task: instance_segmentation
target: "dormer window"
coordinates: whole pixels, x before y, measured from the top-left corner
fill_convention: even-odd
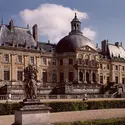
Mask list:
[[[30,57],[30,63],[33,64],[34,64],[34,57]]]
[[[18,63],[22,63],[22,55],[18,55]]]
[[[63,65],[63,59],[60,59],[60,65]]]
[[[9,62],[9,54],[4,54],[4,62]]]

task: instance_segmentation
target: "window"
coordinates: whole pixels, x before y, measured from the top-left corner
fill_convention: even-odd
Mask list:
[[[56,59],[52,59],[52,65],[56,65]]]
[[[87,59],[85,59],[85,65],[88,65],[89,64],[89,60]]]
[[[116,76],[115,79],[116,84],[118,84],[118,76]]]
[[[5,54],[4,57],[4,62],[9,62],[9,54]]]
[[[122,78],[122,84],[125,84],[125,78]]]
[[[46,65],[47,63],[47,62],[46,58],[43,58],[43,64]]]
[[[116,64],[116,70],[118,70],[118,66]]]
[[[103,76],[100,76],[100,83],[103,83]]]
[[[18,55],[18,63],[22,63],[22,56],[20,55]]]
[[[107,84],[108,84],[110,80],[108,75],[107,80]]]
[[[64,73],[62,72],[60,72],[60,82],[64,82]]]
[[[63,65],[63,59],[60,59],[60,65]]]
[[[78,60],[78,64],[82,65],[80,64],[82,64],[82,59],[80,57]]]
[[[47,72],[43,72],[43,82],[47,82]]]
[[[125,68],[124,67],[123,65],[122,68],[123,72]]]
[[[56,82],[57,80],[56,72],[53,72],[52,75],[52,82]]]
[[[95,66],[95,60],[91,60],[91,65],[94,66]]]
[[[8,71],[4,71],[4,80],[10,80],[10,74],[9,69]]]
[[[102,69],[102,64],[100,64],[100,69]]]
[[[73,65],[73,59],[69,59],[69,65]]]
[[[30,57],[30,60],[31,64],[34,64],[34,57]]]
[[[69,82],[72,82],[73,80],[73,72],[69,72]]]
[[[109,71],[109,65],[107,63],[107,68]]]
[[[17,80],[19,81],[23,81],[23,71],[17,71]]]

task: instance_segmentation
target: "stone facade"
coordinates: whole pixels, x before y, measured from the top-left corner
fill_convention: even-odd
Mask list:
[[[114,82],[118,84],[125,84],[125,52],[121,44],[117,43],[111,44],[106,40],[102,41],[102,45],[101,48],[95,47],[89,39],[82,35],[80,30],[81,24],[75,14],[75,18],[72,20],[71,27],[71,31],[67,37],[61,40],[65,42],[60,42],[56,45],[49,42],[48,43],[38,42],[38,38],[37,25],[33,25],[33,36],[30,32],[28,28],[19,28],[14,26],[12,19],[9,25],[1,25],[0,48],[0,87],[9,86],[8,93],[16,94],[17,93],[23,93],[23,82],[24,78],[23,73],[24,68],[30,64],[34,66],[38,71],[37,77],[39,89],[40,94],[46,94],[50,93],[52,89],[57,85],[65,83],[66,81],[70,82],[75,85],[78,84],[78,85],[89,86],[106,85],[110,82]],[[118,50],[114,53],[113,51],[113,47]],[[20,35],[24,35],[23,40]],[[21,44],[18,42],[22,40],[23,41]],[[74,27],[78,25],[78,29]],[[3,33],[3,29],[5,29]]]

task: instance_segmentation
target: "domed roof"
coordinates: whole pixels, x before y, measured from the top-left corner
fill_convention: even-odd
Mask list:
[[[78,19],[75,13],[75,16],[73,20],[71,22],[71,33],[70,31],[69,35],[66,36],[59,41],[56,47],[56,52],[59,53],[71,52],[75,52],[76,48],[77,48],[87,45],[93,48],[94,50],[95,48],[95,47],[92,43],[92,41],[88,38],[84,36],[83,35],[81,31],[81,23]]]
[[[77,48],[87,45],[93,48],[94,50],[95,48],[93,44],[92,44],[91,40],[84,36],[80,34],[71,34],[66,36],[60,40],[56,47],[56,52],[58,53],[71,52],[75,52],[76,48]]]

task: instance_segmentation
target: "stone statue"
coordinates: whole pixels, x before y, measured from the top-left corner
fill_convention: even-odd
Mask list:
[[[24,69],[24,86],[26,97],[26,99],[31,99],[32,100],[37,99],[37,81],[36,83],[37,77],[37,70],[31,65],[30,65]]]

